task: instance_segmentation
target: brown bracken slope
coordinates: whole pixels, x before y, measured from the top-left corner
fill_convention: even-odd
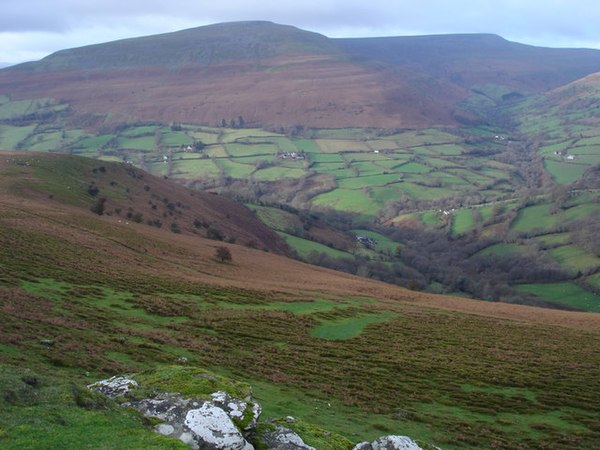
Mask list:
[[[292,27],[265,22],[242,22],[214,25],[161,35],[119,41],[57,52],[40,61],[0,70],[0,92],[13,98],[52,97],[68,102],[79,117],[89,114],[109,115],[111,121],[179,121],[215,125],[242,116],[246,124],[263,126],[360,127],[394,128],[457,124],[457,117],[470,118],[459,106],[475,85],[490,83],[501,84],[518,94],[541,92],[600,70],[600,52],[595,50],[545,49],[508,42],[497,36],[473,35],[406,37],[371,39],[332,39]]]
[[[5,153],[0,162],[0,187],[3,194],[0,200],[0,242],[4,251],[13,246],[14,257],[9,264],[23,272],[25,267],[48,267],[50,263],[55,271],[72,270],[74,257],[79,271],[98,278],[109,277],[116,280],[138,273],[162,279],[166,277],[181,283],[200,283],[287,294],[292,298],[302,299],[305,294],[324,296],[362,296],[374,298],[387,305],[401,303],[408,307],[454,311],[489,317],[527,322],[559,325],[581,329],[600,329],[600,316],[596,314],[547,310],[525,306],[493,303],[422,293],[302,263],[274,253],[238,245],[250,237],[270,249],[284,251],[278,242],[249,217],[239,218],[242,208],[218,198],[210,206],[203,206],[199,194],[136,170],[133,177],[127,173],[120,177],[117,165],[109,164],[102,173],[100,162],[62,155]],[[110,209],[117,204],[128,205],[135,211],[147,211],[141,204],[149,200],[141,193],[160,193],[182,203],[193,212],[201,211],[206,220],[216,224],[227,233],[238,236],[238,243],[234,244],[205,239],[201,233],[190,232],[174,233],[167,227],[157,227],[124,219],[124,213],[98,216],[87,207],[91,200],[85,190],[91,180],[96,180],[102,193],[114,196],[128,188],[132,199],[110,200]],[[214,259],[216,246],[228,246],[233,256],[232,264],[223,264]],[[113,192],[99,180],[103,177],[117,181]],[[98,170],[78,176],[68,170],[92,168]],[[53,253],[55,247],[64,245],[68,241],[68,252],[57,255]],[[31,236],[27,241],[19,240],[24,235]],[[55,167],[59,176],[53,178]],[[143,186],[151,186],[147,192]]]
[[[32,211],[40,209],[62,210],[66,204],[95,218],[127,228],[138,226],[145,230],[151,228],[164,230],[167,234],[209,237],[216,241],[226,241],[281,254],[289,252],[287,246],[278,236],[255,217],[254,213],[240,203],[218,195],[191,190],[173,182],[157,177],[125,164],[102,162],[87,158],[54,154],[37,154],[13,152],[3,152],[0,164],[2,200],[30,206]]]

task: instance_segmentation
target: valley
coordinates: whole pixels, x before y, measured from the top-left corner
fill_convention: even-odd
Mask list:
[[[593,234],[600,207],[595,171],[600,155],[596,125],[587,120],[562,116],[554,134],[535,141],[528,130],[531,116],[510,133],[498,127],[454,128],[428,128],[419,130],[347,129],[299,129],[272,131],[245,127],[243,117],[223,122],[219,128],[177,123],[108,126],[98,132],[67,127],[70,106],[50,99],[10,101],[6,96],[0,108],[0,147],[13,147],[42,152],[59,152],[128,164],[199,190],[207,190],[243,201],[303,260],[431,292],[464,294],[489,300],[598,311],[597,281],[600,259],[595,243],[584,236]],[[550,292],[555,285],[565,286],[569,296],[556,296]],[[371,241],[362,244],[356,236],[371,235]],[[142,221],[162,225],[160,216]],[[471,99],[474,104],[484,94],[482,89]],[[521,112],[524,105],[504,106]]]

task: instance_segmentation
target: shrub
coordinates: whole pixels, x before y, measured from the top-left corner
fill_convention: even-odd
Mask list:
[[[90,208],[90,210],[94,213],[99,215],[103,215],[104,213],[106,198],[98,198],[93,204]]]
[[[222,232],[215,228],[211,227],[207,229],[206,236],[209,239],[218,240],[222,241],[224,238],[224,236]]]
[[[216,259],[223,263],[232,261],[232,256],[231,252],[228,248],[223,246],[218,246],[215,251],[215,255]]]

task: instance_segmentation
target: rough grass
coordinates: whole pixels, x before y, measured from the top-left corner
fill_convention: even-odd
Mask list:
[[[244,259],[245,248],[234,248],[234,265],[227,268],[211,260],[212,248],[197,254],[204,244],[177,243],[172,233],[144,235],[113,229],[105,221],[77,220],[77,227],[56,228],[54,237],[37,224],[17,220],[19,216],[7,211],[0,216],[0,290],[0,344],[11,351],[0,353],[0,362],[15,367],[39,368],[45,373],[67,378],[80,385],[86,384],[85,370],[92,378],[172,364],[181,355],[188,357],[191,364],[235,372],[237,378],[254,384],[266,411],[282,412],[342,434],[354,442],[388,434],[407,434],[449,449],[480,448],[542,448],[558,441],[564,449],[593,448],[600,430],[597,420],[600,388],[596,370],[600,364],[597,331],[448,312],[419,306],[420,293],[410,293],[407,301],[379,301],[348,303],[347,297],[329,291],[338,275],[327,273],[327,292],[311,290],[316,276],[303,264],[294,265],[287,279],[269,280],[285,270],[281,259],[254,284],[262,289],[242,288],[231,275],[254,266],[268,256],[259,251]],[[346,329],[358,330],[364,317],[390,314],[395,318],[363,327],[360,335],[344,340],[329,340],[311,336],[311,331],[321,324],[347,320]],[[304,292],[285,287],[293,281],[304,287]],[[375,285],[366,284],[356,292],[371,293]],[[11,409],[9,420],[25,421]],[[229,277],[219,286],[205,282]],[[40,344],[40,338],[54,341],[52,346]],[[467,385],[479,387],[474,391],[463,388]],[[36,424],[28,432],[35,437]]]
[[[0,364],[0,446],[4,449],[37,449],[52,448],[71,449],[92,448],[138,448],[161,449],[182,449],[189,448],[181,442],[158,435],[151,430],[149,424],[137,412],[117,406],[99,394],[95,394],[89,391],[80,383],[76,384],[47,371],[38,372],[23,368],[17,368]]]

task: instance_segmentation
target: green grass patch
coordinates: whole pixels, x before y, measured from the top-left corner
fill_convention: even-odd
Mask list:
[[[148,151],[155,150],[156,146],[156,141],[154,135],[150,136],[132,137],[128,137],[120,136],[117,140],[117,144],[118,148],[125,149],[144,150]]]
[[[440,213],[436,210],[431,210],[433,211],[428,211],[424,212],[419,215],[419,218],[424,225],[429,226],[436,226],[441,225],[442,222],[440,217]]]
[[[166,146],[185,146],[192,145],[194,142],[193,138],[192,138],[183,132],[163,131],[161,139],[161,145]]]
[[[562,283],[549,283],[525,284],[513,286],[516,290],[532,294],[546,301],[567,306],[585,311],[596,312],[600,312],[600,296],[584,289],[573,283],[566,282]]]
[[[516,218],[511,225],[512,229],[518,232],[530,232],[536,230],[540,230],[551,229],[560,223],[561,219],[560,214],[550,214],[550,204],[541,204],[527,207],[520,209]]]
[[[270,143],[266,144],[256,145],[233,143],[230,143],[225,145],[227,152],[231,157],[235,158],[249,156],[254,156],[258,155],[263,156],[275,155],[280,149],[274,144]]]
[[[334,189],[335,190],[319,195],[313,198],[313,204],[316,206],[323,206],[343,211],[354,212],[359,214],[372,215],[376,214],[380,206],[374,203],[369,194],[363,190]]]
[[[270,167],[256,171],[253,175],[254,179],[262,181],[275,181],[283,179],[289,179],[300,178],[307,174],[303,169],[282,167],[274,166],[275,167]]]
[[[597,274],[596,274],[587,278],[586,279],[585,281],[591,285],[597,288],[600,288],[600,273],[599,273]]]
[[[305,139],[295,139],[292,141],[298,150],[306,152],[311,154],[311,160],[313,155],[313,154],[317,154],[321,151],[317,144],[313,140]]]
[[[219,159],[221,160],[215,160],[215,164],[222,170],[225,175],[230,176],[234,178],[246,178],[250,177],[252,173],[256,170],[255,165],[247,164],[243,164],[239,163],[229,160]]]
[[[20,148],[20,143],[24,141],[34,132],[36,125],[20,126],[0,125],[0,148],[6,150],[12,150]]]
[[[557,183],[562,184],[570,184],[580,178],[589,167],[587,165],[544,159],[544,165],[546,169],[552,176]]]
[[[556,234],[551,234],[539,236],[533,239],[535,241],[541,243],[544,247],[565,245],[571,243],[571,237],[570,233],[554,233]]]
[[[193,159],[187,158],[185,159],[176,159],[172,160],[171,175],[177,178],[184,178],[195,179],[207,177],[218,177],[221,173],[220,168],[215,164],[214,160],[201,158]]]
[[[455,237],[459,235],[463,234],[471,230],[475,227],[475,223],[473,217],[473,209],[461,209],[453,212],[452,215],[452,223],[451,227],[452,231],[452,235]]]
[[[367,326],[380,323],[386,322],[398,316],[397,314],[389,313],[382,313],[378,314],[369,314],[324,321],[311,330],[311,336],[329,340],[347,340],[359,336]]]
[[[559,264],[574,273],[581,272],[585,272],[600,267],[600,258],[581,248],[573,245],[564,245],[547,251]]]
[[[442,187],[438,188],[425,186],[413,183],[414,182],[403,182],[398,184],[398,187],[406,194],[410,197],[419,200],[433,200],[450,197],[454,193],[455,192],[447,188]]]
[[[288,245],[298,253],[300,257],[305,258],[309,257],[312,253],[324,253],[335,258],[352,258],[353,256],[349,253],[329,247],[323,244],[281,232],[277,233],[285,240]]]
[[[154,136],[154,135],[159,129],[159,127],[155,125],[149,125],[145,126],[129,127],[120,134],[127,137],[137,137],[146,135],[150,135]]]
[[[44,371],[39,373],[27,369],[0,365],[0,446],[7,450],[53,448],[57,449],[110,448],[187,449],[186,445],[178,441],[166,438],[152,431],[140,414],[130,409],[123,408],[101,395],[87,390],[81,380],[77,384],[68,379],[59,377],[53,372]]]
[[[388,184],[398,182],[398,175],[394,174],[380,174],[378,175],[362,176],[353,178],[343,179],[338,181],[338,185],[340,188],[351,189],[360,189],[369,186],[384,186]]]

